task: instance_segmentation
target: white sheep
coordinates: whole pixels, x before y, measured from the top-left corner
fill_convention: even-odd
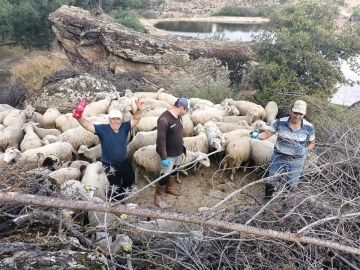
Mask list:
[[[250,157],[250,144],[251,138],[249,137],[242,137],[231,142],[227,145],[226,150],[226,154],[225,158],[221,161],[221,166],[223,170],[220,176],[220,180],[222,177],[224,172],[227,168],[231,169],[230,172],[230,180],[233,180],[235,175],[236,169],[238,169],[243,162],[247,162],[248,164]],[[246,168],[246,166],[245,165],[244,172]]]
[[[214,105],[214,103],[208,100],[197,98],[190,98],[189,100],[191,108],[192,107],[196,104],[201,104],[211,107],[215,106]]]
[[[245,129],[239,129],[224,133],[223,132],[223,136],[225,137],[225,142],[223,146],[225,149],[227,146],[230,142],[235,140],[239,138],[246,137],[250,138],[249,130]]]
[[[60,187],[61,194],[65,197],[70,197],[73,199],[84,199],[87,197],[88,193],[85,188],[80,181],[76,180],[67,180],[63,182]]]
[[[6,104],[0,104],[0,112],[4,112],[3,111],[11,109],[11,110],[14,109],[16,109],[10,105]]]
[[[0,131],[6,128],[7,127],[2,124],[0,124]]]
[[[72,116],[72,113],[68,113],[66,114],[62,114],[55,119],[55,127],[61,131],[62,132],[64,132],[69,129],[77,127],[80,125],[78,121]]]
[[[156,145],[149,145],[139,149],[134,153],[133,160],[136,166],[136,174],[138,174],[138,168],[140,167],[144,168],[147,173],[153,173],[159,176],[160,170],[160,157],[156,151]],[[206,154],[199,151],[197,152],[187,151],[187,155],[182,155],[181,165],[184,165],[196,160],[202,165],[206,167],[210,167],[210,161]],[[150,179],[145,175],[146,180],[150,182]]]
[[[0,151],[1,149],[4,151],[9,147],[14,147],[19,148],[20,144],[24,137],[24,131],[22,128],[26,121],[25,114],[24,110],[19,116],[18,121],[16,121],[10,125],[0,131]]]
[[[25,111],[20,111],[22,110],[14,109],[16,110],[12,110],[4,117],[3,122],[3,124],[6,126],[12,125],[14,123],[18,123],[19,121],[23,123],[23,125],[26,121],[26,116]]]
[[[131,91],[130,90],[126,90],[126,92],[125,96],[130,97],[135,97],[140,99],[147,98],[157,99],[159,94],[164,92],[165,91],[164,88],[160,88],[157,92],[141,92],[131,93]]]
[[[109,124],[109,115],[107,114],[102,114],[100,115],[96,115],[87,117],[87,121],[88,120],[94,124]]]
[[[3,122],[6,116],[13,110],[15,109],[6,109],[8,110],[1,111],[0,114],[0,123],[4,124],[3,123]]]
[[[79,150],[78,148],[78,153],[80,154],[84,154],[84,156],[92,160],[92,162],[96,162],[98,158],[99,159],[100,159],[102,154],[101,144],[100,144],[90,148],[89,148],[85,145],[80,145]]]
[[[158,117],[142,117],[139,122],[132,130],[133,130],[133,134],[136,135],[138,132],[143,131],[151,131],[157,128],[157,123]]]
[[[251,139],[250,145],[250,156],[256,166],[261,167],[265,169],[269,166],[274,149],[274,144],[268,140],[265,140]]]
[[[62,185],[65,181],[72,180],[80,180],[81,174],[80,170],[76,168],[70,167],[66,167],[68,168],[61,168],[56,170],[49,173],[48,176],[51,180],[56,181],[57,184]]]
[[[219,150],[223,148],[225,143],[225,138],[224,136],[218,127],[217,127],[213,121],[209,121],[204,124],[204,126],[205,132],[208,139],[208,141],[210,148],[215,148],[213,149]]]
[[[78,127],[69,129],[64,132],[55,138],[53,137],[55,136],[48,135],[43,138],[43,143],[45,144],[48,142],[52,143],[55,142],[68,142],[72,145],[74,149],[78,149],[81,145],[85,145],[89,146],[98,145],[100,142],[98,136],[97,136],[93,133],[89,131],[88,131],[81,126]]]
[[[194,127],[194,123],[192,121],[189,113],[186,113],[186,114],[182,116],[183,126],[183,136],[186,137],[191,136],[193,135]]]
[[[116,99],[117,97],[115,93],[109,93],[104,99],[94,102],[91,103],[86,106],[83,113],[83,116],[88,117],[86,116],[91,116],[101,114],[106,114],[109,107],[113,99]]]
[[[249,127],[249,126],[245,120],[243,120],[235,123],[219,122],[214,122],[217,127],[219,128],[222,133],[224,133],[239,129],[243,129]]]
[[[53,128],[54,129],[49,129],[37,127],[35,124],[33,127],[34,132],[38,135],[40,139],[43,139],[45,136],[50,135],[58,137],[61,133],[61,131],[57,129]]]
[[[38,135],[34,132],[33,127],[34,124],[30,123],[25,123],[23,126],[23,128],[26,134],[21,142],[20,146],[20,150],[23,152],[30,149],[37,148],[42,146],[42,142]]]
[[[24,168],[26,170],[33,169],[39,167],[43,162],[46,157],[50,155],[56,155],[60,160],[67,161],[72,160],[72,153],[76,154],[76,152],[70,143],[64,142],[58,142],[51,144],[47,145],[37,148],[28,150],[22,153],[16,148],[12,147],[8,148],[5,152],[4,161],[8,163],[13,160],[15,161],[20,168]]]
[[[276,120],[276,117],[278,113],[278,107],[277,103],[273,101],[269,101],[266,105],[265,107],[266,117],[266,122],[269,126],[270,125]]]
[[[157,132],[157,130],[153,130],[155,131],[139,132],[135,135],[131,141],[127,146],[127,150],[130,157],[131,157],[134,155],[135,151],[142,147],[150,145],[156,144]]]
[[[226,105],[234,105],[239,110],[240,114],[240,115],[245,116],[250,109],[256,109],[256,110],[258,113],[260,118],[258,119],[264,119],[266,114],[265,111],[265,109],[261,106],[255,103],[243,100],[234,101],[233,99],[226,99],[221,102],[221,105],[225,106]]]
[[[193,152],[199,151],[203,153],[208,153],[209,151],[209,144],[207,136],[205,132],[205,127],[200,124],[199,124],[195,127],[194,132],[196,136],[189,137],[185,137],[183,138],[186,149]]]
[[[65,162],[60,160],[57,156],[54,155],[50,155],[46,157],[42,163],[42,166],[50,169],[53,171],[61,168],[65,168],[70,167],[79,169],[82,174],[90,163],[86,161],[81,160],[67,161]]]
[[[171,105],[165,101],[163,101],[151,98],[141,98],[140,101],[143,102],[144,106],[152,109],[156,107],[162,107],[168,109],[172,106]]]
[[[178,99],[178,98],[172,95],[173,94],[166,93],[162,92],[164,93],[160,93],[157,98],[158,100],[167,102],[169,105],[173,106]]]
[[[82,178],[81,183],[86,187],[87,185],[90,189],[91,188],[95,189],[94,196],[103,199],[105,202],[106,198],[106,195],[109,188],[109,183],[107,177],[106,177],[104,169],[101,162],[96,162],[88,165],[86,169]]]
[[[207,122],[213,120],[211,121],[221,120],[221,117],[228,116],[228,112],[215,109],[213,110],[196,110],[191,113],[190,117],[193,122],[195,126],[199,124],[205,125],[204,124]]]
[[[166,111],[167,109],[163,107],[156,107],[152,109],[150,108],[144,108],[143,113],[143,117],[148,117],[152,116],[159,117],[162,113]]]
[[[44,127],[43,115],[42,114],[35,111],[34,110],[32,119],[29,119],[28,122],[34,122],[38,124],[38,127],[42,127],[40,128]]]
[[[56,127],[56,123],[55,123],[57,116],[58,118],[61,114],[59,110],[55,108],[48,108],[43,115],[43,127],[47,129],[53,129]]]

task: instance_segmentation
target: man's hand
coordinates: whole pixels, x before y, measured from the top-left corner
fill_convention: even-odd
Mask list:
[[[142,102],[138,99],[134,101],[136,102],[135,103],[137,107],[137,111],[142,111],[143,109],[143,102]]]
[[[250,137],[254,139],[259,139],[260,138],[260,134],[258,132],[254,131],[253,131],[249,133]]]
[[[168,159],[164,159],[166,160],[162,160],[161,163],[163,166],[168,167],[170,164],[170,160]]]
[[[300,155],[302,156],[306,155],[306,154],[308,151],[307,147],[300,147],[298,150]]]

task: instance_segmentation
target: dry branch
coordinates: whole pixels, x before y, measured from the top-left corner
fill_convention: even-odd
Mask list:
[[[275,231],[275,230],[257,228],[252,226],[238,224],[220,220],[210,219],[194,215],[187,215],[178,213],[166,212],[159,212],[155,210],[145,209],[128,209],[127,207],[122,205],[116,206],[100,204],[94,202],[65,200],[57,198],[51,198],[43,196],[39,196],[24,194],[12,193],[14,192],[4,193],[0,192],[0,202],[12,202],[60,208],[73,209],[92,211],[107,212],[119,215],[124,214],[132,215],[142,217],[159,218],[206,226],[216,227],[250,235],[262,236],[262,237],[288,241],[299,243],[306,243],[337,250],[352,254],[360,255],[360,249],[330,241],[323,240],[310,237],[306,237],[299,234]]]

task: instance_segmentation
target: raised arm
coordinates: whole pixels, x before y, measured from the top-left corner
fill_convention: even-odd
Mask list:
[[[139,99],[135,101],[137,108],[137,109],[132,118],[130,121],[131,127],[132,128],[138,124],[142,116],[143,107],[143,103],[139,101]]]
[[[80,118],[76,120],[79,122],[82,127],[91,132],[95,133],[95,128],[92,122],[91,122],[85,118],[84,117],[80,117]]]

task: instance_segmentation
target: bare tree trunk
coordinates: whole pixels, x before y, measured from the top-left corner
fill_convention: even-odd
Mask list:
[[[360,255],[360,249],[330,241],[309,237],[294,233],[281,232],[273,230],[257,228],[252,226],[245,225],[227,222],[222,220],[210,219],[201,216],[168,212],[159,212],[155,210],[145,209],[130,209],[123,205],[114,206],[110,204],[105,205],[87,201],[75,201],[49,197],[15,193],[11,192],[6,193],[0,192],[0,202],[12,202],[37,205],[60,208],[73,209],[92,211],[107,212],[119,215],[120,214],[125,214],[143,217],[158,218],[183,222],[226,229],[231,231],[270,238],[294,242],[299,244],[302,243],[307,243],[353,254]]]

